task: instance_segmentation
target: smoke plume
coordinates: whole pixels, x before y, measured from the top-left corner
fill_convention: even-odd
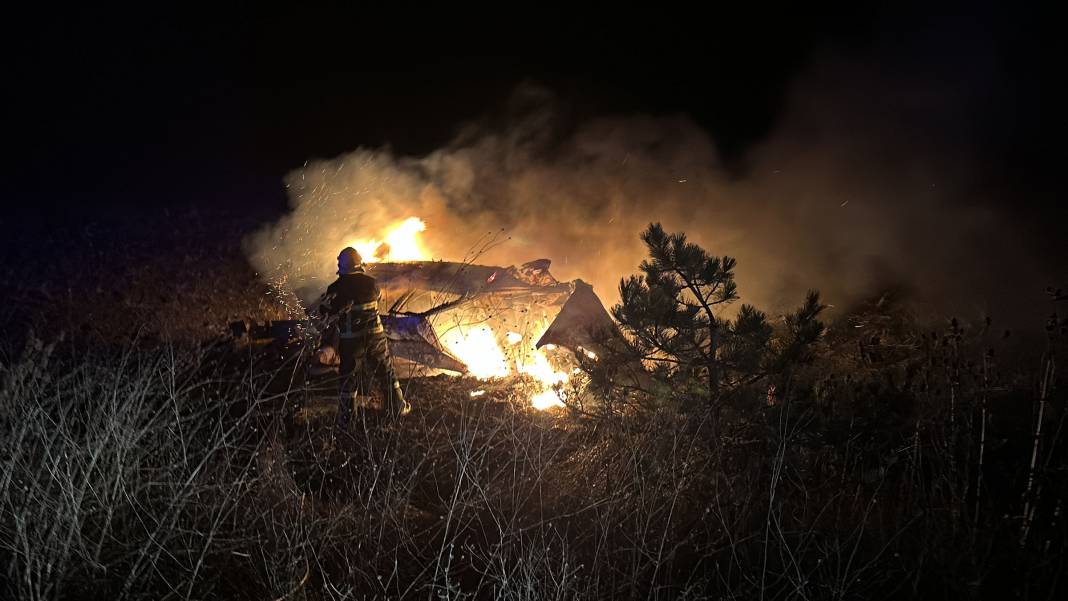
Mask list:
[[[426,221],[423,242],[435,259],[476,261],[505,266],[548,257],[558,279],[586,279],[609,305],[615,301],[619,278],[635,271],[645,252],[637,234],[651,221],[661,221],[669,231],[681,231],[713,253],[735,256],[742,300],[775,312],[799,303],[806,289],[820,288],[827,302],[840,307],[891,286],[907,286],[920,298],[958,307],[965,313],[981,314],[1001,286],[1019,284],[1029,292],[1045,286],[1040,267],[1016,244],[1012,226],[986,197],[976,160],[956,136],[955,90],[868,73],[860,66],[825,60],[798,79],[774,133],[747,154],[742,175],[724,168],[711,137],[686,116],[616,115],[576,123],[563,119],[553,92],[536,86],[520,86],[502,118],[493,125],[469,124],[445,147],[422,157],[396,156],[387,149],[360,149],[333,159],[311,161],[285,178],[293,212],[246,241],[253,264],[262,274],[310,299],[332,281],[337,251],[354,238],[380,237],[385,227],[414,215]]]

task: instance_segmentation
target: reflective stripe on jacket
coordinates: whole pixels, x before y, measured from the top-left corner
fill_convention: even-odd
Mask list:
[[[348,339],[383,333],[384,328],[376,309],[377,303],[366,303],[366,304],[354,307],[345,313],[344,317],[339,324],[340,338]],[[371,305],[370,310],[365,307]]]

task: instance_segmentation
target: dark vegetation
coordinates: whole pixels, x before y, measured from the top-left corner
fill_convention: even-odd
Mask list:
[[[331,437],[332,412],[301,385],[303,349],[234,344],[223,335],[227,321],[246,316],[265,318],[278,311],[238,252],[242,219],[173,217],[161,240],[158,222],[144,224],[145,237],[81,226],[35,241],[13,242],[5,276],[3,380],[0,390],[0,549],[3,599],[673,598],[862,599],[907,598],[1062,598],[1065,586],[1065,388],[1058,361],[1065,353],[1065,324],[1058,294],[1051,293],[1050,310],[1033,316],[1043,334],[1032,349],[1005,356],[1008,341],[992,322],[972,323],[913,315],[906,301],[888,294],[830,317],[814,292],[789,314],[773,317],[746,305],[735,310],[734,260],[717,257],[655,226],[643,234],[651,254],[637,277],[624,280],[615,316],[628,336],[596,361],[583,360],[586,376],[567,388],[568,409],[542,414],[525,406],[521,382],[482,383],[440,376],[405,382],[416,409],[406,420],[393,424],[366,410],[351,436]],[[617,376],[638,355],[655,367],[648,378],[633,382]],[[61,267],[35,253],[54,242],[65,250]]]

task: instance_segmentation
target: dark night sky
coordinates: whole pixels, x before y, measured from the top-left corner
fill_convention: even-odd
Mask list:
[[[763,11],[744,15],[666,7],[656,15],[624,11],[580,14],[561,9],[524,15],[497,14],[492,24],[468,16],[424,14],[413,8],[391,15],[322,9],[189,14],[105,12],[95,9],[25,17],[6,55],[14,107],[8,111],[7,202],[32,212],[108,211],[138,204],[173,207],[213,204],[284,206],[281,176],[309,158],[331,156],[362,146],[391,145],[399,153],[425,153],[447,142],[460,123],[498,111],[519,81],[538,81],[557,91],[577,117],[620,112],[687,113],[711,133],[731,167],[744,172],[744,151],[773,131],[791,82],[819,52],[861,58],[887,72],[915,73],[936,79],[945,71],[974,84],[960,97],[969,125],[949,133],[977,152],[1017,201],[1038,213],[1054,210],[1063,152],[1065,95],[1059,88],[1065,47],[1051,15],[989,6],[955,16],[894,8],[828,9],[822,14]]]

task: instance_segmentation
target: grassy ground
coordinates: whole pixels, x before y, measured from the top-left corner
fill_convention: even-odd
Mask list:
[[[103,254],[81,262],[64,295],[56,274],[36,279],[9,266],[7,295],[28,301],[9,306],[0,398],[0,554],[3,558],[2,597],[24,599],[348,599],[357,598],[632,599],[765,598],[769,599],[1060,598],[1064,590],[1065,402],[1063,378],[1047,371],[1057,353],[1024,369],[1002,355],[989,356],[989,328],[943,325],[932,331],[886,303],[859,308],[833,325],[816,361],[798,372],[796,386],[769,399],[766,389],[746,390],[715,412],[677,409],[669,393],[639,408],[601,405],[577,387],[570,397],[584,409],[539,413],[527,407],[521,383],[431,378],[404,382],[416,409],[399,424],[363,410],[350,435],[335,437],[329,391],[324,404],[304,384],[299,349],[237,346],[218,335],[228,319],[273,311],[232,241],[187,245],[190,259],[154,261],[150,239],[114,245],[112,235],[76,244]],[[183,241],[235,226],[217,218],[176,222]],[[1044,425],[1031,471],[1035,423]],[[1051,349],[1063,353],[1054,327]]]

